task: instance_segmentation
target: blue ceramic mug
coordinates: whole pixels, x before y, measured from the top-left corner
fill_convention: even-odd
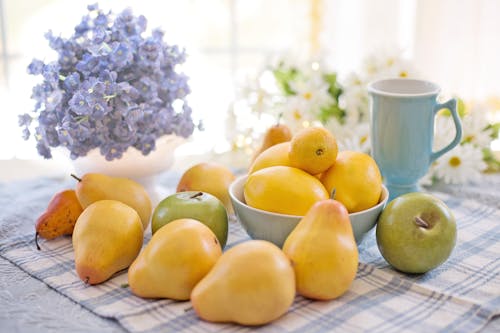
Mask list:
[[[452,99],[441,104],[436,101],[440,88],[435,84],[427,81],[401,78],[379,80],[369,84],[371,123],[371,143],[372,155],[379,167],[385,183],[389,190],[390,200],[405,193],[419,191],[418,181],[427,173],[431,163],[439,157],[460,143],[462,132],[461,123],[456,107],[456,100]],[[434,119],[437,112],[442,108],[450,109],[456,129],[456,135],[452,142],[437,152],[432,151],[434,135]]]

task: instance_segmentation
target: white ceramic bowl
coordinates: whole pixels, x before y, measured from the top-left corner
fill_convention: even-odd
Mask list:
[[[289,234],[295,227],[302,218],[302,216],[289,215],[269,212],[251,207],[245,203],[243,191],[247,175],[238,178],[230,185],[229,190],[230,197],[238,220],[252,239],[258,239],[267,240],[281,247]],[[376,225],[378,217],[387,203],[389,195],[387,188],[383,185],[383,187],[380,201],[377,205],[369,209],[359,212],[349,214],[350,219],[356,241],[359,245],[366,233]]]

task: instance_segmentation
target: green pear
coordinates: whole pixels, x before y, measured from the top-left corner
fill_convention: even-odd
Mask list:
[[[117,200],[135,209],[139,215],[144,229],[148,226],[152,212],[152,205],[150,197],[144,187],[140,184],[130,179],[126,178],[108,176],[104,174],[96,173],[88,173],[79,178],[72,175],[78,182],[76,188],[76,193],[79,201],[84,209],[94,202],[105,199]]]
[[[75,259],[75,269],[81,280],[89,284],[96,284],[106,281],[115,273],[128,267],[138,255],[142,246],[143,238],[143,227],[138,213],[132,208],[121,202],[114,200],[101,200],[89,205],[78,218],[74,228],[72,237]]]
[[[191,303],[198,316],[205,320],[213,322],[233,322],[244,325],[262,325],[270,322],[285,314],[293,302],[295,295],[295,281],[294,272],[290,262],[280,248],[270,242],[261,240],[251,240],[236,245],[223,253],[210,272],[196,285],[191,294]]]
[[[186,218],[173,221],[160,228],[153,236],[145,248],[129,268],[128,275],[128,281],[132,292],[139,297],[148,298],[168,298],[178,300],[188,300],[191,292],[195,285],[208,273],[220,256],[222,251],[219,241],[213,232],[201,222],[193,219]]]
[[[358,266],[358,251],[347,209],[338,201],[331,199],[327,199],[315,203],[288,236],[283,246],[283,251],[291,260],[295,273],[298,293],[309,298],[321,300],[328,300],[337,298],[347,291],[355,278]]]

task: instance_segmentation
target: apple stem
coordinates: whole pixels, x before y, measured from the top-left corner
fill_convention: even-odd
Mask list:
[[[83,180],[74,174],[70,174],[71,176],[72,177],[78,181],[79,182],[81,182]]]
[[[193,199],[203,195],[203,192],[198,192],[194,194],[189,198]]]
[[[336,188],[333,188],[330,195],[330,199],[334,200],[336,192]]]
[[[414,219],[415,223],[420,227],[427,229],[431,227],[430,226],[429,223],[420,217],[418,216],[417,215]]]

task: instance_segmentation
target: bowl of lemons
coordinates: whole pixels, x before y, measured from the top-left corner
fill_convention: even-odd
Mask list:
[[[370,155],[354,151],[339,151],[335,137],[326,129],[319,127],[309,127],[298,132],[288,141],[273,145],[258,154],[248,169],[248,174],[237,178],[229,187],[229,194],[237,218],[251,238],[268,240],[281,247],[288,235],[316,202],[332,198],[340,203],[346,208],[344,214],[349,215],[355,240],[359,244],[363,238],[376,224],[379,215],[386,205],[389,195],[387,188],[383,185],[380,172],[376,163]]]
[[[260,239],[270,241],[281,248],[287,237],[304,216],[300,215],[293,215],[273,212],[253,207],[247,204],[244,195],[244,188],[249,176],[245,175],[237,178],[229,187],[229,193],[237,219],[249,236],[253,239]],[[365,210],[349,214],[349,218],[352,226],[355,239],[359,245],[366,234],[376,225],[378,217],[386,205],[389,195],[386,187],[382,184],[382,190],[380,198],[375,206]]]

